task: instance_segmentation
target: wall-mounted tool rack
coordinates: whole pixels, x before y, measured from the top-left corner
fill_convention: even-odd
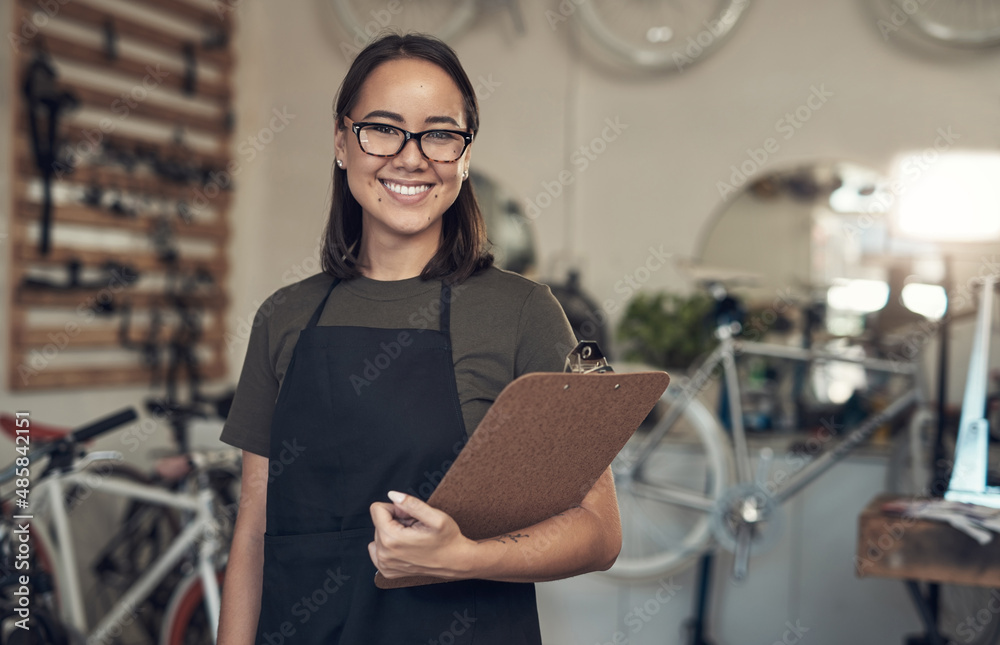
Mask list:
[[[225,0],[16,0],[9,5],[13,12],[14,86],[10,212],[8,309],[10,317],[8,387],[14,391],[155,383],[169,366],[180,367],[179,378],[209,380],[226,376],[225,325],[229,303],[227,280],[228,215],[232,194],[232,15]]]

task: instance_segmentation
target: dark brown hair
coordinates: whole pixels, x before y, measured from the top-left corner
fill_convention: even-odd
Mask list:
[[[354,60],[339,89],[335,107],[335,122],[338,129],[345,129],[344,117],[355,106],[365,81],[377,67],[389,61],[406,58],[423,59],[436,65],[449,74],[463,95],[467,127],[474,135],[478,133],[479,121],[478,105],[474,89],[453,50],[439,39],[419,34],[387,34],[370,43]],[[424,280],[442,278],[451,283],[460,282],[475,273],[492,265],[493,259],[486,236],[485,223],[474,194],[471,180],[464,180],[455,202],[443,213],[442,236],[437,252],[426,265],[420,275]],[[330,213],[325,232],[321,258],[324,272],[344,280],[361,276],[357,264],[357,255],[362,232],[362,209],[347,186],[346,171],[335,167],[333,171],[333,189]]]

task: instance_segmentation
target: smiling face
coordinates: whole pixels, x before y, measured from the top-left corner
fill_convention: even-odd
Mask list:
[[[436,252],[440,240],[443,214],[457,198],[469,164],[470,148],[454,163],[433,162],[424,157],[414,140],[408,141],[402,151],[394,157],[377,157],[364,153],[351,126],[356,122],[378,122],[415,132],[433,129],[467,130],[463,97],[457,85],[443,69],[423,59],[402,58],[386,62],[375,69],[364,82],[356,103],[346,116],[344,128],[336,130],[336,157],[342,161],[350,191],[362,208],[362,235],[360,259],[365,260],[373,247],[418,249],[429,258]]]

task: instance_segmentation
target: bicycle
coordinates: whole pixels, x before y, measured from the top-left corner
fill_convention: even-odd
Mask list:
[[[484,0],[438,0],[431,2],[423,1],[401,0],[395,3],[375,2],[368,0],[318,0],[320,13],[325,17],[332,17],[346,34],[365,40],[373,36],[380,30],[391,26],[399,28],[405,33],[414,32],[431,34],[445,41],[451,41],[467,31],[479,13]],[[492,0],[489,4],[502,6],[509,11],[517,34],[523,34],[524,24],[518,0]]]
[[[751,0],[679,0],[656,2],[641,0],[589,0],[585,2],[575,2],[572,16],[575,20],[577,39],[598,61],[638,72],[665,72],[682,73],[690,66],[704,59],[727,41],[743,18]],[[556,19],[550,16],[550,24]]]
[[[714,285],[718,307],[716,313],[717,347],[694,368],[691,378],[675,378],[658,405],[651,422],[639,430],[612,463],[622,521],[623,549],[615,565],[603,575],[626,581],[653,579],[685,567],[718,545],[734,553],[733,577],[740,581],[746,577],[751,553],[765,549],[778,532],[781,505],[860,445],[879,427],[900,418],[907,410],[915,409],[908,428],[911,444],[920,447],[931,416],[924,398],[924,385],[915,360],[890,360],[737,339],[741,327],[724,303],[731,302],[721,285]],[[775,455],[769,447],[762,450],[756,468],[751,462],[736,358],[744,355],[787,360],[808,366],[823,362],[855,364],[875,374],[904,376],[909,385],[891,396],[882,410],[866,416],[842,438],[835,440],[834,423],[828,418],[824,436],[809,452],[822,452],[810,461],[805,454],[792,457],[799,463],[772,471]],[[732,429],[729,437],[697,397],[720,370]],[[922,447],[913,464],[926,464]],[[914,475],[923,479],[926,470]]]
[[[220,500],[211,480],[211,472],[238,472],[240,453],[234,449],[189,453],[193,474],[187,479],[196,489],[171,491],[134,475],[133,471],[119,466],[120,452],[85,453],[79,444],[126,422],[122,413],[103,423],[99,431],[77,432],[46,442],[29,456],[32,462],[45,455],[49,460],[42,474],[34,478],[29,504],[32,510],[31,529],[40,553],[48,554],[55,591],[56,618],[72,639],[86,638],[87,642],[109,642],[122,636],[133,625],[140,623],[150,637],[162,643],[213,642],[218,624],[220,574],[228,552],[223,538],[228,518],[220,516]],[[77,557],[78,527],[71,523],[71,515],[80,500],[89,500],[95,492],[123,499],[126,505],[110,512],[124,517],[104,520],[119,523],[124,528],[103,547],[92,563],[96,576],[107,588],[109,579],[118,578],[121,593],[112,606],[95,621],[90,621],[85,608],[80,561]],[[179,570],[184,577],[170,588],[165,612],[148,615],[142,604]],[[178,533],[175,527],[156,528],[163,518],[170,518],[163,508],[189,516]],[[33,424],[39,435],[55,436],[61,431]],[[10,480],[16,470],[16,463],[0,474],[0,483]],[[140,529],[141,525],[154,527],[152,533]],[[9,426],[11,417],[6,416],[4,426]]]

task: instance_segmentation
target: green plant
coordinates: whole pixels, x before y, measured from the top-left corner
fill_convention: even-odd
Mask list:
[[[652,294],[638,293],[628,304],[617,329],[617,338],[624,342],[624,356],[627,361],[636,361],[663,368],[687,367],[698,357],[711,349],[716,341],[708,318],[714,303],[710,296],[701,293],[685,296],[661,292]]]

